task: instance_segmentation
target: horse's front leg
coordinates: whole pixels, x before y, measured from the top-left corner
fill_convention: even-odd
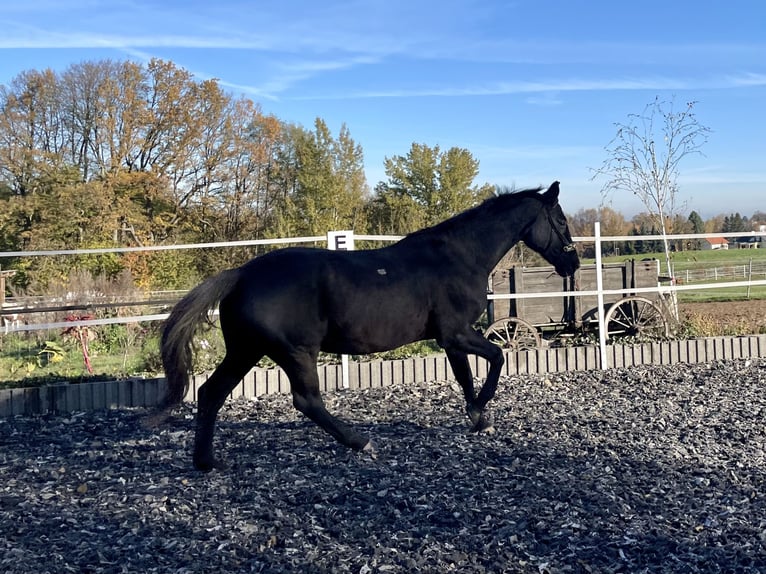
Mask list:
[[[461,387],[463,391],[466,404],[466,411],[472,424],[475,429],[488,421],[482,421],[481,416],[482,414],[481,409],[477,409],[475,404],[476,398],[473,376],[467,354],[456,350],[447,350],[446,354],[454,375]]]
[[[494,397],[504,362],[504,358],[501,349],[488,341],[471,329],[470,334],[458,336],[454,338],[445,348],[453,372],[464,393],[467,413],[472,424],[472,432],[493,432],[494,428],[491,419],[485,411],[487,403]],[[478,395],[475,395],[473,377],[468,359],[468,354],[474,354],[483,358],[489,362],[489,369],[487,377]]]

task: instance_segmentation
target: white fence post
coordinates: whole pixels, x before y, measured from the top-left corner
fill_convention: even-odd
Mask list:
[[[596,280],[599,334],[600,358],[601,370],[605,370],[609,368],[606,350],[606,327],[605,320],[603,282],[602,253],[600,227],[600,222],[594,222],[595,246],[595,270]]]
[[[354,232],[351,230],[343,231],[329,231],[327,234],[327,245],[329,250],[354,250]],[[347,390],[350,386],[349,379],[349,364],[348,355],[340,355],[341,359],[341,371],[342,387]]]

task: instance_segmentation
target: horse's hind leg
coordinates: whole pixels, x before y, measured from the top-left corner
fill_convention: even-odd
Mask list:
[[[213,444],[213,438],[217,416],[227,397],[247,373],[250,368],[257,360],[250,359],[246,362],[234,360],[228,354],[198,391],[198,409],[196,419],[196,428],[193,461],[195,467],[199,470],[208,471],[215,467],[224,466],[214,457]]]
[[[316,363],[316,355],[304,353],[291,353],[290,355],[277,361],[286,373],[290,381],[294,407],[318,425],[342,444],[355,450],[362,450],[372,448],[368,439],[329,413],[326,408],[320,394]]]

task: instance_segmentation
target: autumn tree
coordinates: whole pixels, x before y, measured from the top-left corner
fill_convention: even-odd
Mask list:
[[[600,223],[602,236],[623,236],[627,235],[631,227],[622,214],[607,206],[602,206],[598,208],[581,209],[572,215],[568,216],[568,220],[571,233],[575,236],[593,236],[596,221]],[[625,242],[615,242],[609,244],[613,253],[625,252],[626,247]],[[593,246],[585,246],[584,257],[594,257]]]
[[[222,240],[230,240],[248,238],[258,239],[263,238],[274,221],[282,190],[280,183],[281,167],[278,161],[279,152],[285,144],[283,124],[274,116],[265,116],[257,105],[249,100],[242,99],[235,102],[232,109],[232,138],[233,152],[228,161],[227,193],[221,196],[221,208],[224,216],[219,234]]]
[[[283,125],[274,117],[264,117],[257,105],[245,100],[232,100],[214,80],[200,82],[171,63],[154,59],[145,66],[127,62],[83,62],[58,73],[27,71],[0,88],[0,237],[5,248],[16,250],[36,246],[80,247],[118,245],[149,245],[165,242],[191,242],[256,237],[266,233],[285,187],[280,153],[286,148]],[[208,262],[201,256],[199,273],[204,276],[226,262],[224,256]]]
[[[58,152],[62,144],[56,111],[58,105],[56,76],[50,69],[42,72],[30,71],[19,74],[8,86],[0,85],[0,179],[7,188],[11,196],[25,196],[35,192],[36,180],[54,171],[62,164],[63,160]]]

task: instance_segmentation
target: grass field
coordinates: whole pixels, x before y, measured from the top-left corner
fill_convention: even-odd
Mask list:
[[[740,287],[727,287],[696,290],[686,290],[678,292],[679,301],[684,302],[727,301],[735,301],[753,299],[766,299],[766,285],[752,285],[748,286],[746,281],[742,281],[743,285]],[[724,283],[723,280],[709,282],[709,284]]]
[[[749,261],[766,263],[766,249],[735,249],[719,250],[692,250],[671,253],[671,260],[677,272],[686,269],[697,269],[719,265],[723,266],[732,264],[741,265],[749,263]],[[601,257],[603,262],[619,262],[639,258],[655,258],[664,263],[665,257],[664,252]],[[593,263],[592,259],[583,261]]]
[[[749,285],[748,276],[754,280],[766,280],[766,249],[731,249],[727,250],[707,250],[675,252],[670,255],[675,275],[680,280],[679,284],[699,284],[712,285],[737,281],[742,283],[741,287],[728,287],[717,289],[684,290],[678,292],[679,301],[726,301],[748,299],[766,299],[766,285]],[[661,274],[665,273],[665,254],[661,252],[636,255],[611,256],[602,258],[602,263],[615,263],[635,259],[653,258],[660,260]],[[686,282],[687,271],[692,272],[719,270],[717,277]],[[593,263],[594,259],[583,260],[584,263]],[[753,274],[749,275],[752,267]]]

